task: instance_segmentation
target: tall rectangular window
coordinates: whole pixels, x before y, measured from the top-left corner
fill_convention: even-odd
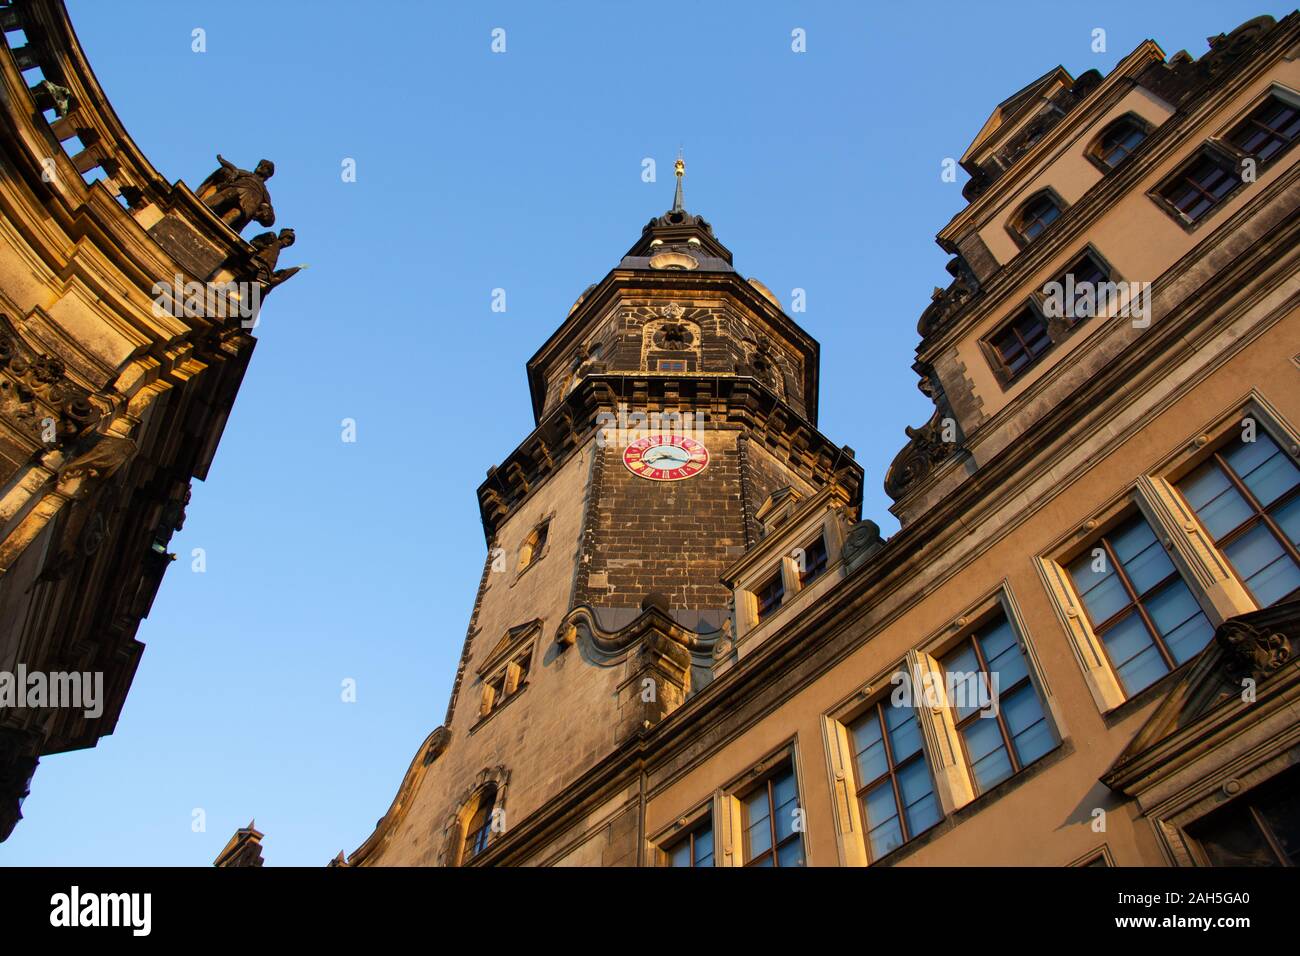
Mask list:
[[[793,765],[788,764],[770,776],[743,799],[744,847],[745,865],[759,867],[791,867],[804,865],[805,860],[796,781]]]
[[[914,708],[893,706],[886,700],[874,705],[849,727],[855,755],[858,789],[871,859],[875,861],[939,822],[942,816],[923,748],[921,732]]]
[[[707,819],[672,844],[666,850],[670,867],[714,867],[714,840],[711,822]]]
[[[965,639],[940,660],[967,763],[977,791],[983,793],[1055,748],[1057,741],[1029,673],[1027,662],[1008,619],[1002,615]]]
[[[1218,547],[1261,608],[1300,596],[1300,470],[1266,432],[1258,431],[1253,442],[1234,440],[1178,483],[1178,488]]]
[[[474,812],[466,823],[460,861],[462,865],[470,861],[486,850],[491,839],[492,823],[492,812],[495,805],[497,791],[490,787],[479,795],[478,802]]]
[[[1139,514],[1100,538],[1067,568],[1094,633],[1102,642],[1110,663],[1126,695],[1132,696],[1199,652],[1213,636],[1213,628],[1145,519]]]

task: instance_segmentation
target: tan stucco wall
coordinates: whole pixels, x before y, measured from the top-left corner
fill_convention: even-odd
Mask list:
[[[1032,561],[1134,483],[1136,476],[1156,465],[1256,388],[1294,426],[1300,423],[1300,390],[1293,356],[1300,348],[1300,310],[1296,310],[1156,415],[1126,441],[1063,481],[1058,494],[881,630],[874,632],[875,607],[860,625],[869,638],[844,661],[732,741],[650,795],[645,828],[649,835],[663,830],[795,735],[801,794],[807,811],[809,863],[830,866],[839,862],[822,715],[853,696],[864,683],[890,670],[909,649],[948,627],[955,617],[1005,583],[1019,604],[1027,640],[1037,655],[1060,733],[1073,751],[1062,758],[1044,757],[1045,768],[966,817],[956,827],[901,858],[908,865],[1064,865],[1106,843],[1119,865],[1165,864],[1147,823],[1135,823],[1132,804],[1119,808],[1099,779],[1157,705],[1156,699],[1124,710],[1122,718],[1108,723],[1099,711]],[[1107,809],[1107,832],[1092,831],[1092,809]],[[920,576],[906,589],[913,595],[936,583]],[[992,538],[994,528],[972,526],[971,536]]]
[[[1146,195],[1211,137],[1224,134],[1276,82],[1300,92],[1300,60],[1282,61],[1189,135],[1183,146],[1142,180],[1140,185],[1127,191],[1064,252],[1021,284],[982,305],[983,317],[958,345],[957,353],[982,402],[984,414],[990,416],[1047,375],[1088,337],[1077,333],[1003,391],[978,343],[1010,316],[1034,292],[1068,268],[1090,241],[1125,281],[1153,282],[1206,237],[1207,232],[1252,201],[1294,163],[1293,159],[1262,169],[1256,182],[1239,191],[1212,213],[1213,221],[1188,232]],[[979,232],[998,260],[1005,263],[1019,253],[1004,226],[1023,200],[1048,184],[1072,204],[1101,179],[1101,172],[1083,156],[1095,135],[1112,119],[1130,110],[1158,124],[1165,108],[1144,91],[1136,89],[1090,128],[1089,133],[1076,139],[1008,202],[995,210]]]

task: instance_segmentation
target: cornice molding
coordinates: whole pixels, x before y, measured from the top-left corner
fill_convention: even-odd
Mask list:
[[[619,298],[642,296],[653,298],[660,294],[674,298],[718,297],[735,301],[756,318],[769,325],[771,332],[793,348],[803,359],[804,374],[803,391],[810,421],[817,421],[820,348],[818,342],[750,282],[734,272],[670,271],[644,271],[615,268],[580,300],[578,305],[526,364],[535,420],[541,421],[545,404],[547,378],[556,363],[564,362],[592,323],[602,318]]]

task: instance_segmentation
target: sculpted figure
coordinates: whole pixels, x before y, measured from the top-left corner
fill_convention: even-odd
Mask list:
[[[281,229],[278,236],[270,231],[256,235],[249,243],[257,250],[254,255],[257,268],[257,279],[267,291],[290,278],[304,267],[300,266],[277,270],[278,259],[283,249],[293,245],[296,240],[294,230],[290,228]]]
[[[255,221],[264,226],[273,226],[275,218],[266,182],[274,173],[274,163],[265,159],[261,160],[253,171],[241,169],[218,155],[219,167],[200,186],[196,195],[238,233],[250,222]]]

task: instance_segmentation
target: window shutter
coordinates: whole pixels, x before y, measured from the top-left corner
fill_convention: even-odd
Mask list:
[[[516,663],[512,662],[506,665],[504,680],[504,689],[503,696],[507,696],[514,692],[518,686],[522,672],[521,667]]]

